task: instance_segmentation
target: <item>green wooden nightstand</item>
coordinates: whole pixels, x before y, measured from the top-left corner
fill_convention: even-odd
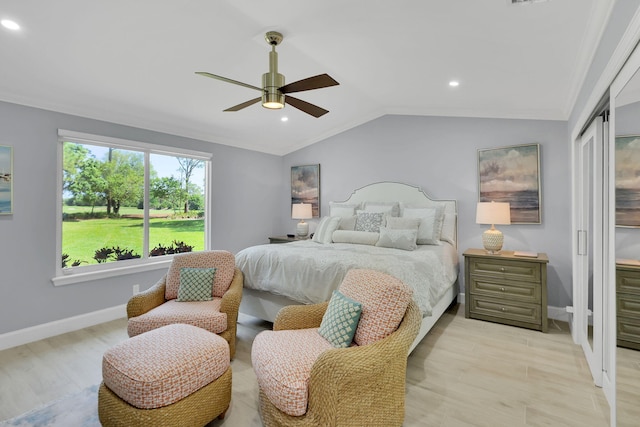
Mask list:
[[[465,258],[465,317],[539,330],[543,332],[547,332],[547,265],[549,260],[546,254],[538,253],[536,257],[515,256],[513,251],[503,251],[498,254],[489,254],[483,249],[469,249],[462,254]]]
[[[283,236],[277,236],[269,237],[269,240],[271,244],[275,244],[292,242],[297,241],[304,240],[308,240],[308,238],[305,238],[289,237],[285,235]]]
[[[616,265],[616,294],[617,310],[616,314],[617,324],[617,345],[623,347],[631,348],[636,350],[640,350],[640,265],[618,262]]]

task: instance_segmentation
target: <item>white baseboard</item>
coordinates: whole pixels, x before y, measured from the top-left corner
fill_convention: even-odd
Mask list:
[[[548,306],[547,309],[547,318],[570,323],[569,313],[567,313],[566,307],[562,307]],[[458,298],[458,303],[465,304],[465,293],[459,293]]]
[[[61,334],[74,331],[121,318],[126,317],[126,304],[121,305],[93,312],[75,316],[27,328],[6,333],[0,335],[0,350],[6,349],[51,337]]]

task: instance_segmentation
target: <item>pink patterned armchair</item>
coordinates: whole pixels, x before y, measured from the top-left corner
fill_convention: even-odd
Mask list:
[[[166,275],[151,288],[132,297],[127,304],[128,332],[130,337],[170,324],[181,323],[197,326],[219,335],[229,343],[230,357],[234,358],[238,311],[242,295],[243,277],[242,272],[235,267],[235,256],[227,251],[213,250],[209,251],[180,254],[174,257]]]
[[[421,314],[412,297],[412,290],[398,279],[375,270],[353,269],[348,272],[338,290],[329,301],[321,304],[288,306],[279,311],[272,331],[264,331],[257,335],[252,346],[252,364],[258,380],[261,418],[265,426],[401,426],[404,420],[405,380],[408,351],[420,328]],[[357,319],[358,303],[361,311]]]

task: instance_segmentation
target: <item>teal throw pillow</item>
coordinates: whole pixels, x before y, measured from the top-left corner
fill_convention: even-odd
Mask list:
[[[350,346],[356,331],[362,310],[362,304],[344,295],[338,291],[333,291],[333,293],[321,323],[319,330],[320,335],[329,341],[335,348],[345,348]]]
[[[208,301],[212,300],[212,290],[216,268],[180,268],[180,283],[178,291],[177,301]]]

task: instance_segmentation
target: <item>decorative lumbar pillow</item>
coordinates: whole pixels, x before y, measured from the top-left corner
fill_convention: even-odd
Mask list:
[[[443,221],[443,207],[439,207],[435,208],[405,208],[403,211],[403,218],[420,218],[421,222],[418,231],[418,236],[417,243],[419,244],[438,245],[439,244]]]
[[[382,212],[395,217],[399,216],[400,208],[398,202],[365,202],[364,209],[367,212]]]
[[[376,244],[376,246],[381,247],[393,248],[411,251],[415,250],[417,247],[416,241],[418,233],[418,228],[410,229],[392,229],[388,227],[381,227],[379,239]]]
[[[391,229],[414,229],[418,230],[421,222],[421,218],[415,218],[393,217],[387,217],[387,221],[386,226]]]
[[[323,217],[317,227],[312,239],[315,242],[324,244],[332,242],[332,235],[335,230],[337,230],[341,220],[341,218],[336,216],[336,217],[331,216],[329,217]]]
[[[208,301],[212,300],[212,292],[213,284],[216,268],[180,268],[180,283],[178,291],[177,301]]]
[[[362,306],[359,302],[347,297],[338,291],[333,291],[330,301],[324,315],[318,332],[336,348],[345,348],[349,346],[353,340],[361,313]]]
[[[356,220],[355,231],[359,231],[378,232],[383,223],[385,217],[385,213],[372,212],[368,212],[358,211]]]
[[[379,238],[379,233],[375,232],[370,232],[347,230],[335,230],[332,236],[333,243],[346,243],[366,245],[370,245],[372,246],[376,244]]]

